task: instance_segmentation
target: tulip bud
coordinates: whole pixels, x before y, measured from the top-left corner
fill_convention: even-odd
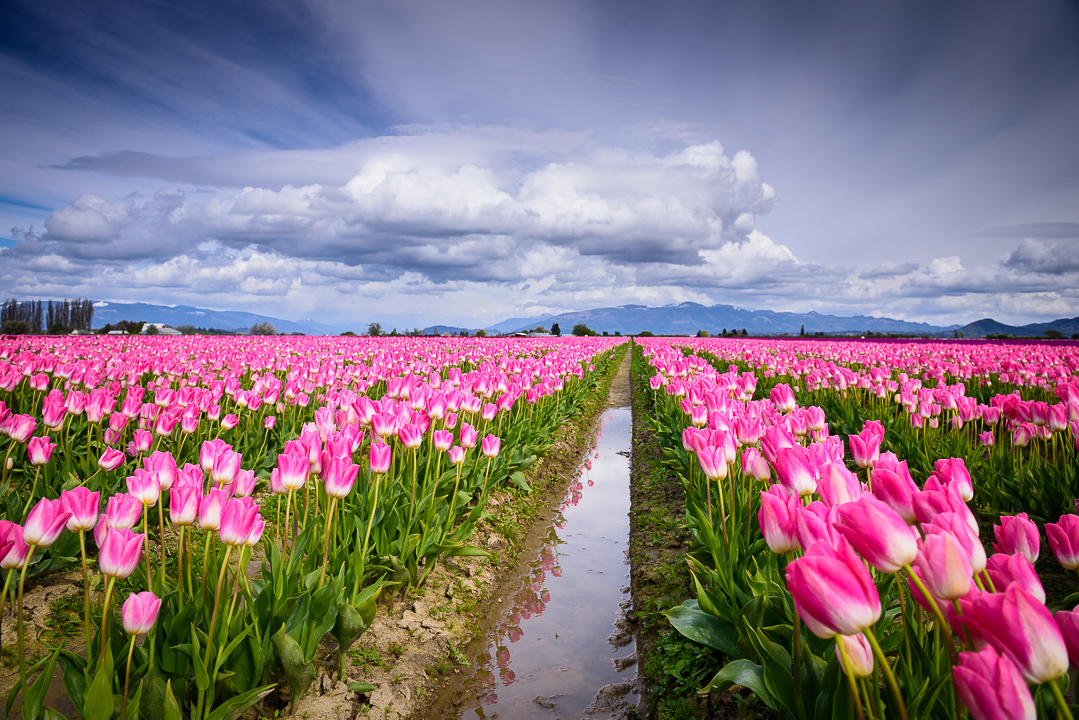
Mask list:
[[[132,592],[122,606],[122,621],[125,631],[129,634],[139,636],[147,634],[153,627],[156,622],[161,603],[154,593],[146,591],[136,594]]]
[[[1079,569],[1079,516],[1070,514],[1061,515],[1057,523],[1046,523],[1045,529],[1050,546],[1058,563],[1067,570],[1074,570]]]
[[[1000,654],[990,645],[977,652],[960,652],[959,663],[953,670],[953,679],[957,693],[974,720],[1035,720],[1036,709],[1031,693],[1017,667],[1007,656]]]
[[[800,547],[795,535],[796,517],[799,507],[798,496],[790,495],[782,486],[774,485],[767,491],[761,491],[761,505],[758,516],[761,531],[769,548],[776,553],[783,554]]]
[[[866,678],[872,674],[874,667],[874,659],[872,647],[863,633],[850,636],[837,636],[837,642],[835,650],[841,669],[844,673],[848,673],[848,665],[843,658],[843,654],[840,650],[839,643],[843,642],[843,649],[849,661],[849,672],[856,678]]]
[[[995,552],[1011,555],[1017,553],[1024,555],[1032,564],[1036,562],[1040,553],[1040,535],[1037,527],[1028,517],[1025,512],[1014,516],[1001,516],[999,525],[994,525],[994,533],[996,540],[994,547]]]

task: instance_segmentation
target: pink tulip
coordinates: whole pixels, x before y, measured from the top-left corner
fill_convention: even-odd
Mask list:
[[[161,487],[156,474],[137,468],[133,476],[129,476],[126,481],[128,492],[146,506],[155,506],[160,497]]]
[[[220,438],[203,442],[200,447],[199,456],[199,464],[205,472],[212,472],[215,459],[219,453],[225,450],[231,450],[232,446]]]
[[[838,511],[842,524],[836,528],[869,564],[884,573],[893,573],[912,562],[918,554],[917,540],[911,529],[899,515],[886,504],[867,493],[857,501],[838,506]]]
[[[147,471],[152,473],[156,476],[162,492],[166,492],[170,490],[176,478],[178,472],[176,462],[174,458],[170,452],[164,452],[158,451],[153,453],[148,457],[143,459],[144,466]]]
[[[369,468],[372,473],[385,473],[389,470],[392,460],[392,451],[389,445],[383,442],[374,443],[370,446],[369,463]]]
[[[257,482],[257,478],[253,470],[245,470],[241,469],[237,473],[235,480],[231,487],[234,489],[234,497],[240,497],[250,496],[254,492]]]
[[[1026,557],[1020,554],[1009,555],[1001,554],[996,554],[988,559],[986,569],[997,592],[1003,592],[1014,583],[1018,585],[1042,603],[1046,602],[1045,592],[1034,567]]]
[[[1067,649],[1068,655],[1072,665],[1079,667],[1079,612],[1073,609],[1072,611],[1060,611],[1056,612],[1054,617],[1059,627]]]
[[[170,503],[169,510],[171,523],[180,526],[193,525],[198,516],[199,501],[201,494],[201,486],[179,484],[170,489]]]
[[[501,446],[501,442],[499,437],[490,434],[482,439],[481,446],[482,454],[488,458],[494,458],[499,454]]]
[[[785,384],[777,384],[770,392],[770,399],[777,410],[784,413],[788,413],[794,410],[797,405],[794,394],[789,385]]]
[[[857,501],[863,494],[862,486],[857,477],[842,464],[837,462],[828,462],[820,467],[821,475],[817,489],[821,499],[827,506],[837,506]]]
[[[761,505],[758,515],[760,529],[768,546],[773,552],[781,554],[789,552],[800,547],[795,535],[796,519],[799,507],[799,498],[788,493],[782,486],[773,485],[768,491],[761,491]]]
[[[254,520],[251,525],[248,534],[244,540],[243,544],[247,547],[255,547],[261,539],[265,529],[266,524],[264,518],[260,515],[256,515]]]
[[[717,480],[725,478],[727,474],[727,468],[725,452],[722,448],[716,448],[705,446],[701,446],[696,453],[697,459],[703,473],[708,480]]]
[[[1058,563],[1067,570],[1074,570],[1079,569],[1079,516],[1070,514],[1061,515],[1057,523],[1046,523],[1045,529],[1050,547]]]
[[[974,531],[978,533],[978,526],[973,514],[959,495],[958,488],[953,485],[945,489],[941,485],[935,478],[931,477],[925,482],[925,490],[913,495],[912,502],[917,521],[923,524],[930,524],[935,516],[943,512],[955,512],[965,519]]]
[[[98,562],[99,568],[104,575],[115,578],[122,579],[129,577],[137,567],[140,559],[145,535],[135,533],[125,528],[109,528],[100,547]]]
[[[59,428],[63,423],[67,411],[62,392],[58,390],[53,390],[43,399],[42,414],[42,420],[46,427],[55,430]]]
[[[936,516],[930,524],[923,526],[923,532],[927,535],[949,533],[958,541],[971,566],[972,572],[976,574],[981,572],[985,569],[987,560],[985,550],[978,535],[971,528],[963,516],[954,512],[945,512]]]
[[[219,532],[221,541],[228,545],[236,546],[243,545],[253,528],[260,506],[247,502],[248,498],[241,499],[231,499],[225,505],[221,517]]]
[[[990,646],[978,652],[960,652],[959,663],[953,670],[953,679],[957,694],[970,713],[973,720],[1035,720],[1037,713],[1031,693],[1017,667],[1007,656],[999,654]]]
[[[215,456],[211,473],[212,483],[219,485],[227,485],[233,482],[241,468],[242,454],[229,450],[222,450]]]
[[[909,524],[913,524],[917,520],[913,505],[913,497],[919,491],[912,479],[885,467],[879,466],[873,470],[872,484],[874,496],[886,503],[894,510]]]
[[[5,520],[0,520],[0,560],[6,557],[11,550],[15,547],[16,541],[16,534],[21,541],[22,533],[22,528],[12,522]]]
[[[98,464],[99,468],[107,472],[110,472],[123,465],[126,460],[124,453],[112,447],[108,447],[99,459]]]
[[[958,540],[950,533],[927,535],[913,563],[929,592],[939,599],[950,600],[961,598],[968,593],[972,583],[972,569],[969,561]]]
[[[109,527],[129,529],[135,525],[141,516],[143,508],[138,498],[125,493],[120,493],[109,498],[106,504],[106,509],[104,514],[105,522]]]
[[[66,527],[72,513],[65,511],[62,500],[51,500],[47,498],[42,498],[29,513],[24,524],[23,539],[27,545],[44,548],[50,547],[55,542]]]
[[[803,507],[799,507],[795,519],[795,536],[801,548],[808,548],[818,542],[824,542],[834,547],[836,543],[842,536],[836,529],[840,521],[838,510],[838,506],[827,507],[823,502],[815,501]]]
[[[228,492],[218,487],[214,487],[200,499],[198,511],[200,528],[204,530],[216,530],[220,528],[222,515],[226,504],[229,499]]]
[[[152,448],[154,439],[153,434],[145,430],[139,429],[134,432],[132,444],[136,454],[146,453]]]
[[[452,464],[458,466],[464,463],[466,456],[465,450],[461,447],[455,445],[449,449],[448,454],[449,459]]]
[[[791,447],[778,450],[774,464],[773,464],[779,483],[798,496],[810,495],[816,492],[817,484],[810,461],[804,449],[800,447]]]
[[[47,465],[56,446],[48,436],[31,438],[27,445],[29,460],[32,465],[39,466]]]
[[[138,636],[144,635],[150,632],[156,622],[162,601],[151,592],[147,591],[136,594],[132,593],[122,605],[122,623],[125,630],[128,634]]]
[[[973,490],[971,478],[962,458],[939,459],[935,463],[935,470],[933,474],[946,487],[955,484],[960,496],[965,502],[969,502],[973,497]]]
[[[17,442],[25,443],[32,437],[37,425],[36,419],[31,415],[12,415],[3,425],[4,433]]]
[[[827,543],[818,543],[807,549],[804,556],[789,563],[786,572],[787,586],[794,600],[796,609],[810,630],[820,638],[827,639],[837,634],[855,635],[872,626],[880,618],[881,610],[879,595],[867,568],[854,552],[845,539],[839,537],[835,549]]]
[[[350,493],[354,486],[358,473],[359,467],[353,463],[350,457],[335,457],[330,460],[328,464],[323,467],[322,477],[326,493],[331,497],[344,498]]]
[[[264,429],[273,429],[276,424],[276,416],[266,416],[263,421]]]
[[[238,417],[234,414],[228,414],[221,419],[221,427],[226,430],[234,429],[238,424]]]
[[[1001,516],[999,525],[994,525],[994,533],[996,540],[994,547],[995,552],[1011,555],[1017,553],[1024,555],[1032,564],[1036,562],[1040,554],[1040,536],[1037,526],[1030,520],[1025,512],[1014,516]]]
[[[60,500],[65,511],[71,513],[66,526],[69,531],[75,533],[88,531],[94,529],[98,521],[100,508],[100,492],[91,492],[87,487],[79,486],[69,490],[62,491]]]
[[[872,647],[863,633],[859,633],[855,635],[838,637],[835,650],[842,672],[847,673],[848,665],[844,661],[838,642],[842,640],[847,657],[850,661],[850,672],[856,678],[867,678],[873,673],[874,665],[874,659]]]
[[[984,431],[979,434],[979,438],[980,444],[984,447],[991,447],[995,445],[995,434],[991,431]]]
[[[401,427],[398,433],[398,438],[405,448],[412,450],[419,448],[422,444],[424,435],[420,428],[412,424],[408,424]]]
[[[1039,684],[1060,678],[1068,670],[1068,654],[1059,626],[1044,605],[1017,584],[1012,584],[1004,593],[984,593],[964,607],[964,614],[959,617],[959,622],[984,638],[1000,653],[1012,660],[1028,683]]]
[[[4,569],[22,569],[28,561],[31,555],[31,549],[23,539],[23,529],[20,525],[6,521],[0,521],[8,524],[2,527],[6,532],[2,544],[8,548],[7,552],[0,559],[0,566]]]
[[[309,462],[307,456],[295,453],[278,455],[278,467],[280,474],[280,481],[285,490],[294,490],[302,488],[306,483],[309,470]]]
[[[752,477],[759,481],[766,482],[771,479],[771,471],[770,467],[765,459],[755,447],[749,447],[742,451],[741,461],[743,474],[749,477]]]
[[[441,451],[448,451],[451,446],[453,445],[454,437],[452,433],[444,430],[437,430],[433,432],[432,439],[434,447]]]
[[[881,443],[883,439],[884,431],[883,427],[878,421],[867,421],[861,433],[857,435],[849,435],[848,440],[852,458],[859,467],[865,468],[874,466],[879,459]]]
[[[476,446],[478,439],[478,434],[475,428],[468,423],[462,423],[460,430],[460,443],[463,448],[470,449]]]
[[[271,471],[269,484],[271,494],[276,495],[286,494],[288,491],[283,482],[281,472],[279,468],[273,468]]]

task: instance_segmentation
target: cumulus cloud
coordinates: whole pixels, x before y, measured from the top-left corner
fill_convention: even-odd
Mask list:
[[[1023,240],[1017,249],[1010,254],[1003,264],[1013,269],[1058,275],[1079,271],[1079,242],[1075,241],[1068,243],[1047,243],[1040,240],[1028,238]]]

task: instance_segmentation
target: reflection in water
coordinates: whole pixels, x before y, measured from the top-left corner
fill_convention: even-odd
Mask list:
[[[619,603],[625,599],[622,586],[629,584],[625,552],[628,540],[629,460],[618,452],[629,450],[631,429],[629,408],[608,409],[602,418],[594,446],[572,480],[555,522],[551,525],[537,557],[531,563],[519,589],[484,650],[475,659],[475,670],[465,685],[467,700],[456,716],[466,718],[545,718],[600,709],[594,702],[601,687],[632,680],[616,669],[613,659],[632,655],[635,647],[615,625],[622,618]],[[596,712],[593,717],[606,717],[607,712]]]

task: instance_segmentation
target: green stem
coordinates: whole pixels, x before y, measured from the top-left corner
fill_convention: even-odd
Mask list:
[[[30,545],[27,558],[21,570],[18,590],[17,611],[17,647],[21,681],[24,691],[28,688],[26,681],[24,642],[23,601],[25,579],[28,568],[36,550],[36,545]]]
[[[109,614],[109,604],[116,578],[110,577],[106,587],[105,598],[104,596],[102,611],[102,625],[100,641],[101,649],[101,665],[103,668],[106,658],[106,649],[108,645],[108,641],[107,630]]]
[[[1066,720],[1074,720],[1071,712],[1056,681],[1052,680],[1047,683],[1050,687],[1052,693],[1056,702],[1058,711],[1062,713]]]
[[[858,720],[865,720],[857,684],[849,657],[846,651],[844,636],[838,634],[836,637],[837,645],[840,651],[846,676],[847,676],[851,698]]]
[[[324,583],[328,559],[330,532],[333,522],[336,506],[337,497],[331,497],[326,521],[326,527],[324,543],[324,554],[321,572],[319,579],[318,588],[321,589]]]
[[[220,608],[221,592],[224,579],[228,569],[228,563],[232,547],[231,545],[226,545],[226,552],[222,562],[216,589],[213,612],[211,617],[211,621],[207,638],[207,646],[204,665],[208,670],[211,666],[210,663],[214,642],[214,633]]]
[[[867,627],[863,632],[869,641],[885,676],[885,678],[897,707],[898,712],[901,720],[907,720],[907,713],[906,706],[901,694],[900,689],[887,659],[883,653],[875,636],[871,628]]]
[[[124,695],[123,693],[121,720],[126,720],[127,716],[127,708],[132,657],[135,644],[136,635],[132,635],[130,640],[125,674]]]
[[[159,518],[160,542],[161,564],[160,581],[162,594],[164,594],[165,582],[165,572],[166,554],[163,515],[163,497],[160,497],[157,505]]]
[[[85,531],[80,530],[79,534],[81,555],[81,566],[84,589],[84,631],[85,651],[89,656],[90,648],[90,593],[88,579],[87,560],[85,538]]]
[[[0,599],[0,618],[2,618],[4,606],[7,599],[11,581],[15,574],[13,571],[9,570],[4,584],[3,595]],[[0,667],[2,667],[3,661],[0,655]],[[2,645],[1,641],[0,645]]]

